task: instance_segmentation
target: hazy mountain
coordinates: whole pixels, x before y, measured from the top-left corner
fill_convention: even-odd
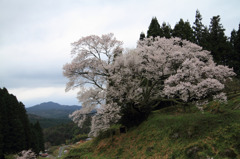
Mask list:
[[[45,102],[47,103],[42,103],[38,105],[32,106],[33,107],[26,108],[28,114],[31,114],[46,118],[55,118],[68,119],[69,114],[70,114],[76,110],[78,110],[82,108],[83,107],[75,105],[71,106],[65,105],[61,105],[57,103],[51,102]]]

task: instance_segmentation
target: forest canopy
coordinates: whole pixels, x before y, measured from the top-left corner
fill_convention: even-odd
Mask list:
[[[27,150],[32,149],[37,155],[40,151],[44,151],[44,142],[42,129],[40,126],[39,122],[34,123],[36,124],[31,124],[28,119],[28,115],[26,113],[25,107],[22,103],[17,100],[16,96],[9,94],[8,90],[5,88],[0,88],[0,158],[3,159],[5,155],[10,154],[14,154],[19,152],[23,150]]]

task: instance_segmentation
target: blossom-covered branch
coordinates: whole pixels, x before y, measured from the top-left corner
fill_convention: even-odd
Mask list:
[[[63,68],[64,72],[63,73],[69,80],[66,87],[67,91],[71,89],[78,88],[80,89],[78,93],[78,98],[82,105],[82,109],[77,111],[70,115],[70,116],[74,122],[78,123],[79,126],[81,126],[89,113],[98,107],[104,104],[106,100],[106,94],[108,83],[108,79],[110,75],[109,70],[110,66],[116,57],[122,53],[122,42],[117,40],[111,32],[110,34],[102,35],[101,37],[94,35],[84,37],[77,41],[72,44],[73,48],[72,51],[73,59],[71,63],[65,64]]]

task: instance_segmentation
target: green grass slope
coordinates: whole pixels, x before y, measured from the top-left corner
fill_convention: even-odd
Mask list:
[[[240,94],[230,97],[228,104],[220,104],[216,102],[213,102],[206,106],[204,113],[195,110],[194,107],[190,108],[183,112],[181,108],[177,106],[156,111],[151,114],[147,120],[137,127],[130,129],[124,134],[117,133],[113,136],[109,135],[109,132],[105,132],[99,137],[93,140],[80,145],[70,151],[65,157],[65,159],[84,158],[105,159],[128,158],[130,159],[135,158],[137,159],[144,158],[175,159],[199,159],[205,159],[240,158]]]

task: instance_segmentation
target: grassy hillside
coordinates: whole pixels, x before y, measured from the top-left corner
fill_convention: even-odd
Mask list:
[[[77,158],[137,158],[135,159],[144,158],[155,158],[168,159],[187,158],[191,159],[214,158],[240,158],[240,95],[233,95],[227,104],[220,104],[216,102],[213,102],[206,106],[204,113],[198,112],[193,106],[184,112],[181,108],[177,106],[156,111],[151,114],[147,120],[137,127],[128,130],[126,134],[121,134],[117,133],[112,138],[109,132],[106,132],[93,140],[79,146],[71,150],[64,159]],[[119,130],[116,128],[111,128],[114,129]]]

